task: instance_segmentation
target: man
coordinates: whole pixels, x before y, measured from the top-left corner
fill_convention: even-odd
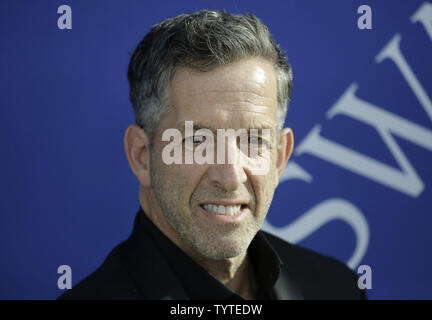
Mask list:
[[[271,203],[276,186],[293,149],[293,134],[290,128],[282,129],[292,88],[292,73],[285,56],[261,21],[253,15],[233,15],[220,12],[203,10],[169,19],[153,27],[136,49],[131,59],[128,74],[130,94],[136,117],[136,124],[130,126],[125,133],[125,150],[130,166],[140,183],[139,195],[140,207],[131,236],[110,253],[100,268],[60,297],[67,299],[363,299],[365,293],[358,289],[356,275],[340,262],[288,243],[260,230]]]

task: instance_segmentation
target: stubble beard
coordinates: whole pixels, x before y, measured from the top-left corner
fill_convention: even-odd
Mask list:
[[[250,243],[261,227],[263,221],[258,220],[254,212],[252,212],[250,217],[240,225],[236,224],[213,225],[207,221],[205,217],[200,216],[200,213],[191,211],[193,208],[190,203],[198,203],[192,199],[200,197],[194,193],[191,198],[186,207],[179,206],[180,201],[186,196],[181,194],[181,190],[188,190],[185,182],[180,179],[175,181],[171,178],[165,177],[160,168],[152,166],[151,170],[151,178],[153,193],[163,215],[167,221],[185,243],[197,252],[209,259],[218,260],[222,260],[236,257],[245,253]]]

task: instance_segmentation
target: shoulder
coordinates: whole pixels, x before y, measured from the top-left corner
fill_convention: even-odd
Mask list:
[[[279,255],[283,263],[283,267],[302,291],[305,299],[366,299],[364,290],[360,290],[357,285],[358,275],[344,264],[335,258],[324,255],[303,247],[289,243],[270,233],[263,232],[265,236],[271,245]]]
[[[56,299],[61,300],[94,300],[117,299],[139,299],[140,296],[134,284],[122,262],[120,253],[125,243],[121,243],[111,251],[104,261],[101,266],[70,289],[66,291]]]

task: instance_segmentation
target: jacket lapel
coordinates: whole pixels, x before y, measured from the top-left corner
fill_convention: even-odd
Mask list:
[[[277,300],[305,300],[300,290],[296,284],[292,280],[289,275],[287,270],[282,265],[280,272],[279,277],[274,287],[274,290]]]

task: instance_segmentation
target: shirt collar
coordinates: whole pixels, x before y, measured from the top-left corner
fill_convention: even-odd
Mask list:
[[[243,298],[231,290],[218,280],[186,254],[157,228],[141,209],[139,212],[141,225],[150,236],[162,254],[169,266],[174,272],[185,290],[191,299],[200,299],[209,300],[218,299],[223,300],[228,299],[239,300]],[[274,298],[273,288],[279,277],[282,264],[282,260],[267,240],[263,232],[259,231],[251,242],[248,251],[255,273],[257,279],[259,290],[259,298],[265,299],[270,298]]]

